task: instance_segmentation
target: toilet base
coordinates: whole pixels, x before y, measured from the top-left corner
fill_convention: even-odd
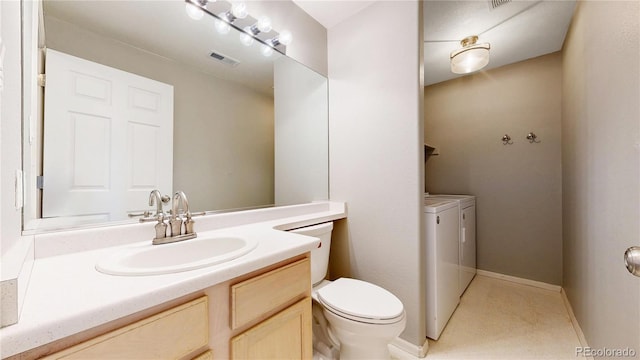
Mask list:
[[[388,347],[392,340],[398,336],[404,329],[406,324],[406,313],[402,315],[398,322],[387,324],[371,324],[354,321],[343,318],[325,309],[323,312],[329,324],[329,333],[332,333],[339,342],[340,360],[365,359],[382,359],[389,360],[391,357]]]

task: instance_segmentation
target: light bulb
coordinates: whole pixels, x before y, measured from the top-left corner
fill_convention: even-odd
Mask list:
[[[199,20],[203,18],[204,14],[204,11],[199,7],[191,3],[187,2],[185,10],[188,16],[195,20]]]
[[[245,27],[243,32],[240,35],[240,39],[241,43],[245,45],[245,46],[249,46],[253,44],[254,40],[252,35],[249,34],[251,34],[251,30],[250,27]]]
[[[215,22],[215,27],[217,31],[221,34],[226,34],[230,32],[231,28],[231,26],[227,23],[225,21],[216,19]]]
[[[261,16],[258,21],[256,25],[257,29],[261,32],[267,33],[271,31],[272,27],[270,18],[266,16]]]
[[[236,18],[243,19],[248,15],[248,10],[246,4],[242,2],[238,2],[238,3],[233,4],[231,11],[231,12]]]
[[[268,57],[272,55],[273,53],[273,48],[269,46],[265,45],[262,45],[262,47],[261,51],[263,56]]]
[[[277,38],[278,42],[286,46],[292,43],[292,34],[291,32],[287,30],[283,30],[279,35]]]

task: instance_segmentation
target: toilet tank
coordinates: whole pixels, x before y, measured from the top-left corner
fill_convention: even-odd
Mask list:
[[[322,281],[326,277],[329,259],[331,240],[331,235],[333,227],[333,223],[331,222],[315,225],[292,230],[289,232],[315,237],[320,239],[320,243],[317,248],[313,249],[311,252],[311,270],[312,284],[314,285]]]

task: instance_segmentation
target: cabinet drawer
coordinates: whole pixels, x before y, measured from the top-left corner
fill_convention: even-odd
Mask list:
[[[208,344],[208,300],[205,296],[145,319],[79,344],[45,358],[46,359],[174,359],[183,357],[197,349]]]
[[[231,328],[235,329],[247,324],[273,310],[278,310],[282,307],[310,293],[311,286],[309,258],[300,260],[231,286]]]

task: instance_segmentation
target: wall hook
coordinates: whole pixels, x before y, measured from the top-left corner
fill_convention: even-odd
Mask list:
[[[540,143],[539,139],[538,141],[537,139],[537,135],[534,134],[536,133],[530,132],[526,137],[527,141],[528,139],[530,143]]]
[[[508,145],[513,144],[513,142],[508,134],[505,134],[502,138],[503,145]]]

